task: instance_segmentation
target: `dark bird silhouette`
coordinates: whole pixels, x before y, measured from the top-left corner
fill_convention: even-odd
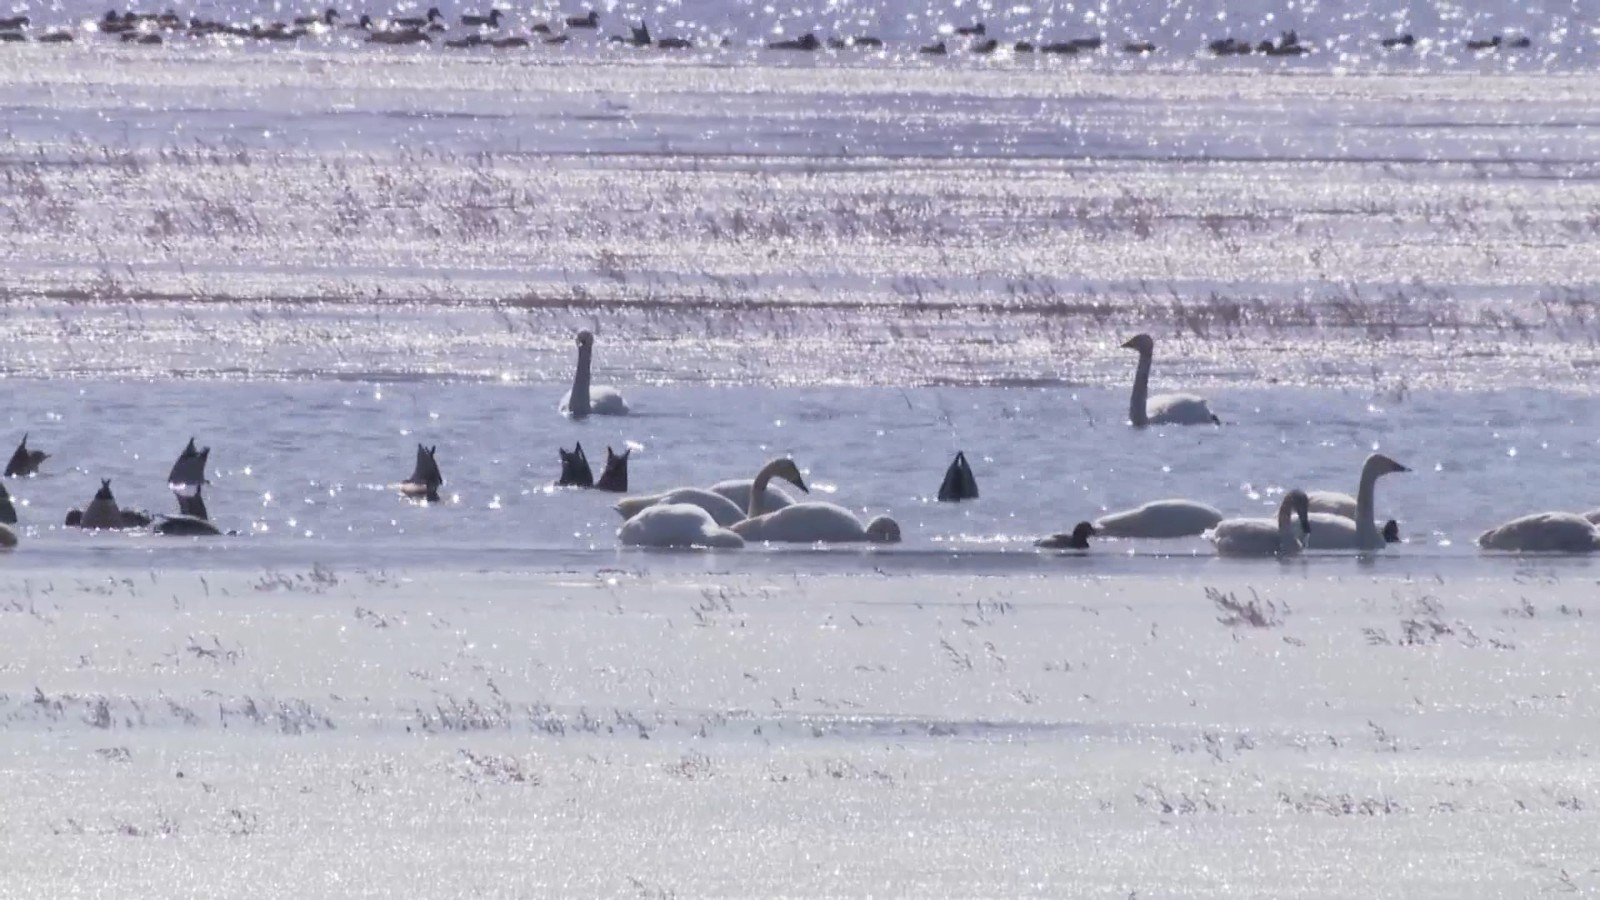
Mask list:
[[[51,455],[43,451],[30,449],[27,445],[28,436],[26,432],[10,459],[4,472],[4,477],[10,478],[19,477],[27,477],[36,474],[43,461]]]
[[[1097,533],[1093,525],[1087,521],[1078,523],[1070,534],[1059,533],[1035,542],[1036,546],[1049,549],[1065,549],[1084,550],[1089,548],[1089,538]]]
[[[963,452],[958,452],[946,471],[938,493],[937,499],[942,502],[956,502],[966,500],[977,499],[979,495],[977,484],[969,464]]]

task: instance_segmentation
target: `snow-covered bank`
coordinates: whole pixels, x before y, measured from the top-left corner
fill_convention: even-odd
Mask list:
[[[1593,583],[1547,576],[1425,583],[1361,577],[1143,578],[798,577],[662,578],[607,571],[561,576],[317,570],[255,573],[16,574],[0,579],[0,614],[11,648],[0,670],[0,758],[9,797],[0,839],[5,894],[150,896],[477,896],[1030,895],[1462,897],[1594,889],[1596,770],[1590,745],[1600,707],[1593,657]]]

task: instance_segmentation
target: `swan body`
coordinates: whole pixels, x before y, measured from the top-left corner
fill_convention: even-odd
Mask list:
[[[1147,334],[1139,334],[1125,342],[1121,347],[1138,351],[1139,360],[1130,401],[1129,422],[1136,427],[1165,424],[1176,425],[1199,425],[1220,424],[1220,420],[1210,410],[1206,400],[1193,394],[1168,394],[1148,396],[1148,385],[1153,356],[1153,338]]]
[[[1088,550],[1089,546],[1089,538],[1099,533],[1097,528],[1089,522],[1079,522],[1071,533],[1058,533],[1035,542],[1035,546],[1048,549]]]
[[[613,387],[591,385],[591,368],[594,337],[591,332],[584,330],[577,334],[578,361],[572,387],[559,403],[559,411],[574,418],[583,418],[589,415],[625,415],[629,413],[628,405],[620,392]]]
[[[750,516],[772,512],[792,505],[795,501],[784,491],[767,483],[773,477],[783,477],[806,490],[797,469],[792,476],[775,471],[765,479],[735,479],[718,482],[708,489],[685,487],[658,494],[624,498],[612,507],[625,519],[630,519],[645,509],[662,502],[690,503],[702,507],[725,527]],[[752,494],[758,482],[762,485],[758,495],[759,501],[752,512]],[[774,466],[776,460],[767,466]]]
[[[1364,463],[1360,477],[1353,518],[1329,513],[1320,513],[1317,518],[1326,517],[1309,543],[1313,549],[1351,549],[1369,551],[1383,549],[1387,544],[1385,530],[1380,530],[1374,520],[1375,490],[1377,479],[1386,474],[1411,471],[1406,467],[1382,454],[1371,454]],[[1342,495],[1324,494],[1340,501],[1346,499]]]
[[[696,505],[677,503],[661,503],[648,508],[623,523],[618,532],[619,541],[626,546],[666,548],[699,548],[734,549],[743,547],[745,542],[739,535],[721,526],[703,509]]]
[[[851,512],[843,507],[828,502],[802,502],[772,512],[748,518],[733,525],[731,530],[747,541],[778,543],[898,543],[901,538],[898,523],[887,517],[877,517],[864,524]]]
[[[713,485],[710,490],[726,498],[742,509],[749,510],[751,490],[755,480],[747,479],[733,479],[719,482]],[[795,500],[781,488],[768,485],[763,492],[756,514],[770,513],[794,504]]]
[[[1224,518],[1221,512],[1209,505],[1182,499],[1171,499],[1150,502],[1133,509],[1109,514],[1094,522],[1095,533],[1105,536],[1125,538],[1175,538],[1200,535],[1217,526]]]
[[[1556,552],[1575,553],[1600,551],[1600,532],[1587,516],[1558,512],[1548,512],[1524,516],[1487,531],[1478,537],[1478,544],[1482,549],[1524,553],[1533,552]]]
[[[1308,510],[1308,498],[1302,490],[1291,490],[1284,496],[1276,519],[1256,518],[1226,519],[1219,523],[1208,533],[1220,556],[1281,556],[1298,554],[1302,548],[1304,538],[1312,531]],[[1295,518],[1299,519],[1299,533],[1295,529]]]
[[[1310,512],[1330,514],[1353,520],[1357,517],[1357,499],[1351,495],[1332,491],[1313,491],[1308,492]]]
[[[1600,524],[1600,509],[1585,512],[1584,517],[1591,523]]]

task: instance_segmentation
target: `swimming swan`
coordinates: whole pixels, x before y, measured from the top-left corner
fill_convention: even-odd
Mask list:
[[[627,415],[630,409],[620,392],[611,387],[591,385],[591,362],[594,337],[590,331],[582,330],[577,335],[578,361],[572,387],[560,402],[559,411],[576,419],[592,415]]]
[[[1587,516],[1558,512],[1549,512],[1524,516],[1489,530],[1479,536],[1477,542],[1481,549],[1522,553],[1541,552],[1585,553],[1600,550],[1600,532]]]
[[[1050,549],[1064,549],[1085,550],[1089,548],[1088,538],[1099,533],[1097,528],[1089,522],[1079,522],[1070,534],[1060,533],[1036,541],[1034,546]]]
[[[661,503],[644,510],[624,523],[618,531],[619,541],[626,546],[669,548],[695,548],[736,549],[744,546],[744,540],[737,534],[722,527],[702,508],[693,504]]]
[[[626,520],[659,503],[691,503],[707,511],[721,526],[726,527],[749,516],[753,508],[759,513],[769,512],[792,505],[794,501],[785,493],[769,484],[772,478],[781,477],[808,492],[803,479],[791,460],[779,458],[771,461],[752,480],[730,480],[717,483],[709,489],[682,487],[660,494],[625,498],[612,507]]]
[[[1261,518],[1240,518],[1224,520],[1208,533],[1220,556],[1281,556],[1298,554],[1302,548],[1304,537],[1309,535],[1312,529],[1308,517],[1308,498],[1303,491],[1296,489],[1284,494],[1276,520]],[[1294,517],[1299,518],[1299,533],[1294,528]]]
[[[1385,535],[1375,523],[1373,515],[1375,486],[1377,479],[1385,474],[1411,471],[1406,467],[1382,454],[1371,454],[1364,463],[1361,474],[1354,519],[1322,512],[1310,518],[1317,527],[1308,542],[1308,548],[1316,550],[1335,549],[1379,550],[1386,546]]]
[[[1143,427],[1153,424],[1189,425],[1200,424],[1220,424],[1220,420],[1210,411],[1206,401],[1198,396],[1186,394],[1166,394],[1148,397],[1148,385],[1153,355],[1153,340],[1149,334],[1139,334],[1125,342],[1121,347],[1138,351],[1139,360],[1130,402],[1129,420],[1134,427]]]
[[[782,543],[898,543],[901,539],[900,528],[894,520],[883,516],[877,517],[864,524],[850,511],[835,504],[815,501],[795,503],[772,512],[758,514],[765,491],[765,479],[774,474],[782,475],[803,490],[808,490],[792,460],[781,458],[772,462],[763,470],[751,492],[746,519],[732,525],[730,529],[747,541]]]
[[[1093,522],[1097,533],[1104,536],[1124,538],[1176,538],[1201,535],[1224,520],[1222,513],[1209,505],[1182,499],[1170,499],[1150,502],[1133,509],[1109,514]]]
[[[970,466],[963,452],[958,452],[946,471],[937,496],[939,502],[955,502],[979,498],[979,492]]]

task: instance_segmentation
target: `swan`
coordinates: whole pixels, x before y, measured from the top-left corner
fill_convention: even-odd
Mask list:
[[[835,504],[824,502],[800,502],[776,511],[748,518],[731,526],[733,532],[746,540],[774,543],[898,543],[902,539],[898,523],[886,516],[876,517],[864,524],[849,510]]]
[[[399,485],[400,493],[411,498],[420,498],[429,503],[440,503],[438,488],[443,486],[444,480],[436,461],[436,446],[426,447],[419,443],[417,447],[416,461],[412,475]]]
[[[1600,550],[1600,532],[1586,516],[1559,512],[1548,512],[1521,517],[1484,532],[1476,539],[1481,549],[1524,553],[1545,552],[1585,553]]]
[[[1050,549],[1064,549],[1085,550],[1089,548],[1088,538],[1100,532],[1094,525],[1088,522],[1079,522],[1070,534],[1060,533],[1036,541],[1034,546]]]
[[[1309,549],[1339,549],[1378,550],[1386,546],[1385,536],[1374,521],[1374,493],[1377,479],[1385,474],[1411,471],[1406,467],[1382,454],[1373,454],[1365,461],[1361,473],[1354,519],[1322,512],[1310,518],[1318,527],[1308,542]]]
[[[739,535],[721,526],[700,506],[682,503],[660,503],[644,510],[624,523],[618,531],[619,541],[626,546],[669,548],[695,548],[734,549],[743,547],[745,542]]]
[[[578,360],[572,387],[560,402],[559,411],[575,418],[581,418],[591,415],[627,415],[630,409],[620,392],[611,387],[591,385],[591,364],[594,335],[586,329],[577,334]]]
[[[4,472],[4,477],[10,478],[30,476],[36,474],[39,467],[50,455],[42,451],[29,449],[27,445],[28,435],[26,433],[10,459]]]
[[[1223,521],[1222,512],[1208,505],[1183,499],[1170,499],[1150,502],[1136,508],[1109,514],[1093,522],[1097,535],[1124,538],[1175,538],[1200,535]]]
[[[723,528],[750,516],[790,506],[794,502],[768,483],[774,478],[784,478],[808,493],[802,476],[791,459],[778,458],[768,462],[757,474],[756,478],[748,481],[734,480],[720,482],[709,489],[682,487],[660,494],[625,498],[612,507],[626,520],[631,519],[646,509],[662,503],[687,503],[702,508]]]
[[[970,466],[963,452],[958,452],[946,472],[936,499],[942,502],[955,502],[978,498],[979,492]]]
[[[1308,498],[1303,491],[1296,489],[1286,493],[1281,502],[1276,520],[1261,518],[1244,518],[1226,519],[1216,525],[1208,534],[1220,556],[1251,556],[1292,555],[1300,552],[1304,538],[1312,532],[1308,516]],[[1300,532],[1296,533],[1293,519],[1299,517]]]
[[[1220,420],[1209,409],[1207,402],[1198,396],[1186,394],[1167,394],[1148,397],[1148,384],[1153,355],[1153,338],[1147,334],[1139,334],[1122,344],[1123,348],[1138,351],[1139,360],[1130,402],[1130,423],[1137,428],[1153,424],[1190,425],[1197,424],[1220,424]]]
[[[1341,492],[1331,491],[1312,491],[1308,493],[1310,512],[1315,513],[1323,513],[1342,517],[1354,520],[1357,514],[1357,501],[1355,497]]]

